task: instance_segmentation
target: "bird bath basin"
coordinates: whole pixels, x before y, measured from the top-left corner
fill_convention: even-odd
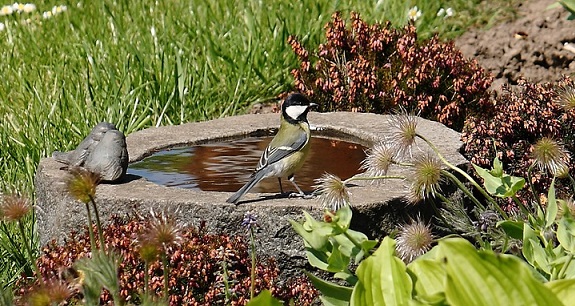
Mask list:
[[[127,173],[140,176],[152,182],[165,186],[214,191],[235,192],[245,184],[258,162],[261,154],[273,136],[251,137],[185,147],[165,149],[130,165]],[[316,132],[312,135],[310,153],[303,168],[296,173],[296,182],[304,191],[309,192],[313,190],[315,184],[314,180],[320,177],[326,172],[336,175],[342,179],[346,179],[358,173],[367,148],[357,143],[321,136],[321,132]],[[259,183],[251,192],[270,193],[279,193],[279,186],[276,178],[268,178]],[[294,188],[286,181],[281,184],[287,191]]]
[[[270,189],[270,193],[253,192],[245,195],[239,205],[225,203],[231,193],[227,191],[207,191],[202,188],[176,188],[157,184],[133,172],[115,184],[102,184],[97,187],[96,200],[102,221],[114,215],[122,217],[147,216],[151,209],[156,211],[167,210],[173,212],[174,216],[187,224],[198,226],[204,222],[208,231],[245,235],[247,230],[241,226],[246,211],[258,215],[260,230],[257,236],[259,253],[275,257],[283,273],[294,275],[299,273],[306,263],[303,243],[290,226],[288,219],[300,220],[305,209],[318,219],[324,211],[317,199],[276,197],[277,190]],[[132,169],[139,162],[161,151],[189,146],[208,146],[237,141],[251,137],[263,137],[273,135],[279,124],[279,114],[236,116],[209,121],[146,129],[127,135],[126,141]],[[85,207],[69,196],[66,187],[67,172],[52,158],[43,158],[39,164],[35,179],[38,230],[41,245],[53,239],[63,243],[69,232],[81,230],[87,225]],[[351,226],[375,238],[393,230],[407,218],[414,216],[422,207],[406,205],[403,198],[407,193],[407,183],[400,180],[389,180],[380,185],[357,180],[357,186],[352,187],[350,199],[355,207]],[[310,124],[315,127],[313,135],[369,147],[374,143],[385,139],[395,132],[388,123],[388,116],[382,115],[342,112],[332,113],[312,113],[308,117]],[[445,158],[459,166],[467,161],[458,153],[461,146],[460,134],[436,122],[419,119],[417,129],[438,147]],[[348,162],[337,156],[340,148],[336,146],[323,149],[317,155],[324,162],[313,167],[318,172],[309,179],[331,169],[322,169],[326,163],[335,167],[350,167],[357,171],[358,161]],[[246,161],[237,177],[246,178],[257,162]],[[259,156],[261,144],[257,144],[249,155]],[[426,144],[417,142],[415,152],[426,149]],[[237,185],[229,188],[234,192]],[[363,153],[362,147],[356,150]]]

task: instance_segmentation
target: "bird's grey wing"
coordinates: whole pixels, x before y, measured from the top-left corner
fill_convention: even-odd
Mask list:
[[[285,145],[281,146],[268,146],[264,151],[257,166],[256,171],[257,171],[286,157],[301,149],[307,142],[308,140],[306,133],[301,133]]]

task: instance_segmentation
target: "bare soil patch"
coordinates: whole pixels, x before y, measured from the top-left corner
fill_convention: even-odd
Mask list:
[[[546,8],[555,2],[554,0],[531,0],[519,5],[517,18],[497,25],[487,30],[473,29],[455,40],[456,45],[467,57],[476,59],[482,67],[492,74],[494,78],[492,89],[498,89],[504,84],[515,85],[520,78],[524,78],[532,82],[551,82],[559,80],[562,75],[568,75],[575,71],[575,21],[567,20],[568,12],[561,7],[552,9]]]

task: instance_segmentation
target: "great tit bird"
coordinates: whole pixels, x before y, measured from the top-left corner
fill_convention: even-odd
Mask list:
[[[298,196],[305,196],[300,187],[294,182],[294,173],[302,167],[309,151],[310,145],[310,128],[307,118],[307,114],[310,108],[317,104],[311,103],[305,96],[299,93],[292,93],[286,98],[281,107],[281,122],[279,130],[268,146],[264,151],[254,172],[247,183],[228,199],[227,202],[237,204],[240,198],[264,178],[273,177],[277,177],[280,187],[280,191],[283,193],[281,182],[281,177],[287,177],[289,181],[293,184],[299,193]]]

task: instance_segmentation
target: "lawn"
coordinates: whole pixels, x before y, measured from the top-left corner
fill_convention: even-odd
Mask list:
[[[152,126],[172,125],[233,115],[244,112],[252,103],[270,101],[293,86],[290,71],[299,64],[287,41],[288,35],[295,35],[311,50],[324,41],[323,28],[334,11],[342,11],[345,17],[352,11],[358,11],[367,22],[383,22],[390,19],[397,27],[407,23],[409,10],[417,5],[421,13],[415,22],[420,36],[425,38],[435,33],[446,39],[454,38],[471,26],[488,26],[497,20],[511,16],[510,3],[501,0],[479,1],[404,1],[400,0],[360,1],[255,1],[251,0],[229,1],[144,1],[98,1],[64,2],[47,1],[28,8],[28,12],[3,9],[0,18],[0,133],[0,193],[18,192],[33,198],[34,173],[39,160],[57,150],[69,150],[75,147],[93,126],[100,121],[112,122],[126,134]],[[22,242],[13,233],[12,225],[1,222],[0,239],[0,284],[11,285],[23,268],[30,269],[28,260],[19,246]],[[441,8],[451,8],[448,13],[438,14]],[[26,229],[33,232],[31,217]]]

